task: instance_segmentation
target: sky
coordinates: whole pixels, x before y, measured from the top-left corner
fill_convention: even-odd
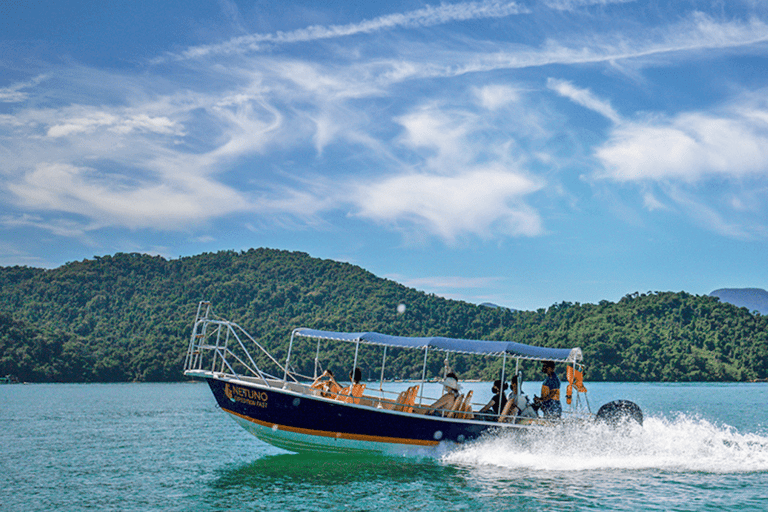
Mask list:
[[[388,2],[331,1],[134,0],[58,2],[46,1],[0,4],[0,266],[52,267],[119,252],[141,252],[171,259],[209,252],[270,247],[356,264],[377,275],[446,298],[531,310],[562,302],[596,303],[636,292],[681,291],[702,295],[722,287],[768,287],[768,3],[761,0],[655,0],[392,1]]]

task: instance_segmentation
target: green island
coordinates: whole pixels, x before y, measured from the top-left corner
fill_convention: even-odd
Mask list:
[[[13,375],[23,382],[166,382],[183,380],[182,364],[199,300],[211,301],[217,314],[239,324],[277,356],[284,357],[292,328],[303,327],[340,331],[376,331],[394,335],[434,336],[513,341],[542,346],[581,347],[587,364],[586,379],[592,381],[718,382],[764,380],[768,375],[768,317],[709,297],[680,292],[631,293],[614,303],[585,304],[564,302],[530,312],[474,305],[427,294],[374,275],[356,265],[314,258],[304,253],[267,249],[253,249],[243,252],[225,251],[169,260],[156,256],[122,253],[69,263],[54,269],[0,266],[0,375]],[[494,379],[498,369],[457,354],[450,363],[463,378]],[[387,368],[400,379],[420,378],[422,361],[394,352],[387,360]],[[301,346],[292,361],[306,361],[296,369],[311,376],[316,346]],[[365,376],[375,379],[380,357],[361,349],[360,364]],[[352,363],[348,352],[339,347],[321,362],[341,369]],[[429,361],[429,378],[441,374],[444,356],[435,354]],[[538,379],[538,368],[525,368],[527,378]],[[405,313],[398,313],[398,305],[405,304]]]

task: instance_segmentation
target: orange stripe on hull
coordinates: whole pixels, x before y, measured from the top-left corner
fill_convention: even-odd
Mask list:
[[[274,424],[255,419],[227,409],[221,408],[226,412],[243,419],[267,428],[276,428],[283,431],[301,434],[349,440],[375,442],[401,444],[425,446],[438,446],[438,441],[407,439],[383,436],[376,436],[353,434],[338,432],[333,432],[311,429],[307,429]]]

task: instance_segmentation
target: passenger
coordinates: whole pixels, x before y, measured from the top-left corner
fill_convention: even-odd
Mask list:
[[[534,403],[540,405],[544,418],[560,418],[562,413],[562,407],[560,401],[560,381],[555,372],[555,363],[552,361],[545,361],[542,365],[542,372],[548,374],[542,385],[541,397],[534,397]]]
[[[509,421],[516,417],[525,418],[537,418],[538,416],[535,408],[530,405],[528,398],[522,391],[522,389],[518,390],[518,381],[522,379],[521,375],[519,375],[510,381],[510,392],[507,404],[507,410],[504,418],[499,420]]]
[[[311,386],[314,389],[320,389],[322,396],[331,397],[336,397],[341,392],[342,388],[335,380],[333,372],[330,370],[325,370],[323,374],[316,379]],[[328,380],[323,380],[326,376]]]
[[[458,382],[458,378],[455,373],[451,372],[446,375],[446,376],[443,382],[444,392],[443,396],[426,409],[426,414],[437,416],[445,415],[444,414],[443,410],[451,410],[459,394],[460,387]]]
[[[502,386],[502,380],[495,380],[492,386],[492,398],[479,412],[479,414],[487,413],[497,416],[504,410],[508,400],[506,396],[505,391],[508,387],[505,381]]]
[[[361,376],[361,368],[356,368],[350,372],[349,377],[351,381],[351,385],[343,389],[338,393],[343,396],[340,396],[339,399],[350,403],[359,403],[359,398],[362,396],[366,386],[365,384],[360,384]]]

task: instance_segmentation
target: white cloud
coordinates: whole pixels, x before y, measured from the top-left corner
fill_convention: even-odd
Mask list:
[[[421,174],[398,176],[359,186],[355,194],[360,216],[379,222],[413,224],[450,242],[454,242],[459,236],[470,234],[488,237],[495,233],[503,233],[510,236],[535,236],[542,233],[542,222],[537,212],[522,201],[526,196],[542,188],[542,184],[521,174],[498,168],[494,169],[480,169],[452,176],[442,176]]]
[[[480,103],[483,108],[493,111],[519,101],[520,95],[518,90],[507,85],[491,85],[487,86],[475,88],[474,92]]]
[[[28,81],[16,83],[4,88],[0,88],[0,102],[11,103],[16,103],[25,101],[29,97],[29,93],[22,90],[34,87],[46,79],[47,75],[41,75]]]
[[[680,212],[700,227],[729,238],[742,239],[765,238],[765,208],[768,192],[765,182],[768,177],[768,110],[760,92],[713,113],[684,112],[670,118],[658,116],[632,122],[626,121],[614,127],[607,141],[596,149],[595,155],[604,167],[592,175],[597,179],[614,182],[635,184],[641,188],[644,206],[648,211]]]
[[[616,127],[611,134],[608,141],[596,150],[596,155],[606,169],[597,176],[619,182],[673,180],[692,182],[714,176],[737,178],[748,175],[768,175],[768,124],[752,110],[748,117],[734,111],[722,116],[698,113],[683,113],[670,120],[656,119],[642,122],[628,122]]]
[[[475,149],[470,147],[467,138],[476,120],[473,114],[466,112],[453,112],[441,109],[438,105],[431,105],[395,119],[406,129],[402,139],[403,144],[417,151],[424,149],[428,150],[427,165],[433,172],[442,173],[451,173],[459,166],[472,160],[475,156]]]
[[[133,131],[148,132],[164,135],[175,135],[180,136],[184,134],[179,124],[163,116],[151,116],[145,113],[131,115],[123,113],[117,114],[88,107],[80,109],[88,112],[82,112],[76,117],[66,118],[49,127],[46,133],[47,137],[59,138],[77,134],[85,134],[92,133],[97,130],[104,129],[120,134],[127,134]],[[66,113],[62,112],[65,118]]]
[[[626,65],[647,66],[673,58],[679,61],[679,53],[684,52],[688,55],[702,55],[706,52],[754,47],[768,41],[768,24],[757,18],[751,18],[747,21],[735,19],[724,23],[698,11],[687,16],[677,23],[635,32],[619,31],[605,31],[598,36],[593,32],[587,32],[585,36],[572,35],[567,39],[549,38],[539,47],[498,44],[493,51],[471,53],[463,59],[446,66],[441,63],[423,62],[421,66],[413,66],[420,72],[416,76],[457,76],[465,74],[505,69],[521,69],[546,66],[557,64],[578,65],[622,62]]]
[[[621,118],[608,101],[602,100],[593,95],[590,90],[575,87],[571,82],[549,78],[547,82],[547,86],[562,96],[567,98],[584,107],[594,111],[602,115],[615,123],[621,122]]]
[[[351,208],[363,217],[398,226],[412,224],[450,241],[465,234],[531,236],[543,232],[541,217],[525,200],[545,185],[528,171],[534,149],[541,152],[550,134],[542,129],[544,116],[523,104],[521,91],[501,83],[461,89],[446,79],[443,97],[419,79],[542,66],[645,59],[680,50],[703,54],[705,49],[747,46],[768,39],[768,28],[759,20],[720,22],[699,14],[649,34],[608,33],[558,40],[556,33],[537,47],[493,42],[456,47],[442,40],[419,42],[416,48],[390,39],[335,50],[333,64],[275,54],[243,56],[241,52],[258,45],[313,41],[403,27],[425,27],[457,21],[508,16],[527,12],[515,3],[489,1],[445,4],[338,26],[314,26],[298,31],[251,35],[216,45],[190,48],[183,57],[233,54],[225,63],[199,60],[168,63],[138,74],[101,72],[75,67],[57,72],[56,91],[35,104],[1,116],[0,173],[11,178],[7,187],[28,208],[69,212],[115,225],[176,227],[237,211],[319,215],[349,201],[340,198],[353,171],[360,168]],[[760,174],[766,145],[762,126],[768,111],[751,109],[722,116],[692,114],[667,121],[624,122],[609,102],[567,81],[549,80],[549,88],[619,124],[597,154],[607,169],[600,177],[614,181],[695,180],[705,175]],[[331,155],[339,160],[322,191],[308,189],[302,180],[295,189],[270,182],[267,169],[288,154],[302,161],[283,164],[297,173],[324,172],[320,160]],[[24,100],[34,80],[0,90],[10,102]],[[248,158],[249,175],[225,182],[224,174]],[[652,209],[664,203],[649,194],[645,204]],[[339,142],[347,145],[337,153],[327,150]],[[599,2],[559,2],[564,7]],[[537,161],[559,158],[550,151]],[[525,148],[518,140],[526,137],[534,142]],[[267,189],[256,204],[250,199]],[[414,110],[416,100],[428,105]],[[430,94],[425,101],[411,95]]]
[[[428,277],[410,278],[398,275],[395,279],[407,286],[421,289],[428,288],[441,288],[462,289],[485,288],[501,280],[499,277],[474,277],[452,276],[438,276]]]
[[[645,208],[650,211],[661,210],[668,210],[667,206],[656,197],[653,193],[646,191],[643,195],[643,201]]]
[[[376,32],[400,27],[405,28],[427,27],[457,21],[490,18],[498,18],[528,12],[514,2],[493,0],[474,2],[442,3],[438,6],[428,5],[421,9],[404,13],[396,13],[346,25],[312,26],[294,31],[269,34],[254,34],[234,38],[224,43],[189,48],[179,55],[168,55],[173,59],[195,59],[208,56],[260,50],[264,45],[308,42]],[[163,60],[158,59],[156,64]]]
[[[104,174],[93,169],[65,164],[40,164],[31,172],[27,173],[20,179],[6,186],[25,207],[40,210],[52,210],[74,214],[93,219],[100,226],[118,225],[139,228],[143,227],[182,229],[192,222],[200,222],[209,218],[245,208],[245,201],[238,193],[220,184],[196,176],[187,176],[183,180],[160,182],[138,180],[133,176]]]
[[[434,235],[450,243],[456,242],[458,238],[469,235],[491,238],[497,236],[537,236],[543,232],[542,221],[537,211],[525,202],[526,197],[543,188],[544,182],[526,173],[511,154],[512,143],[503,135],[486,133],[485,119],[466,110],[444,108],[434,103],[413,110],[397,119],[405,131],[399,139],[401,145],[422,158],[420,162],[397,170],[396,175],[359,181],[351,192],[357,215],[408,233],[415,230],[423,235]]]
[[[89,231],[102,227],[96,224],[79,222],[75,220],[63,218],[50,219],[46,219],[39,215],[25,214],[18,215],[7,215],[0,218],[0,226],[7,228],[19,228],[30,227],[40,230],[49,232],[60,237],[77,239],[82,243],[91,246],[95,245],[88,235]]]
[[[547,0],[543,3],[548,7],[555,10],[572,11],[585,7],[588,7],[596,5],[602,6],[614,4],[629,3],[637,1],[635,0]]]

